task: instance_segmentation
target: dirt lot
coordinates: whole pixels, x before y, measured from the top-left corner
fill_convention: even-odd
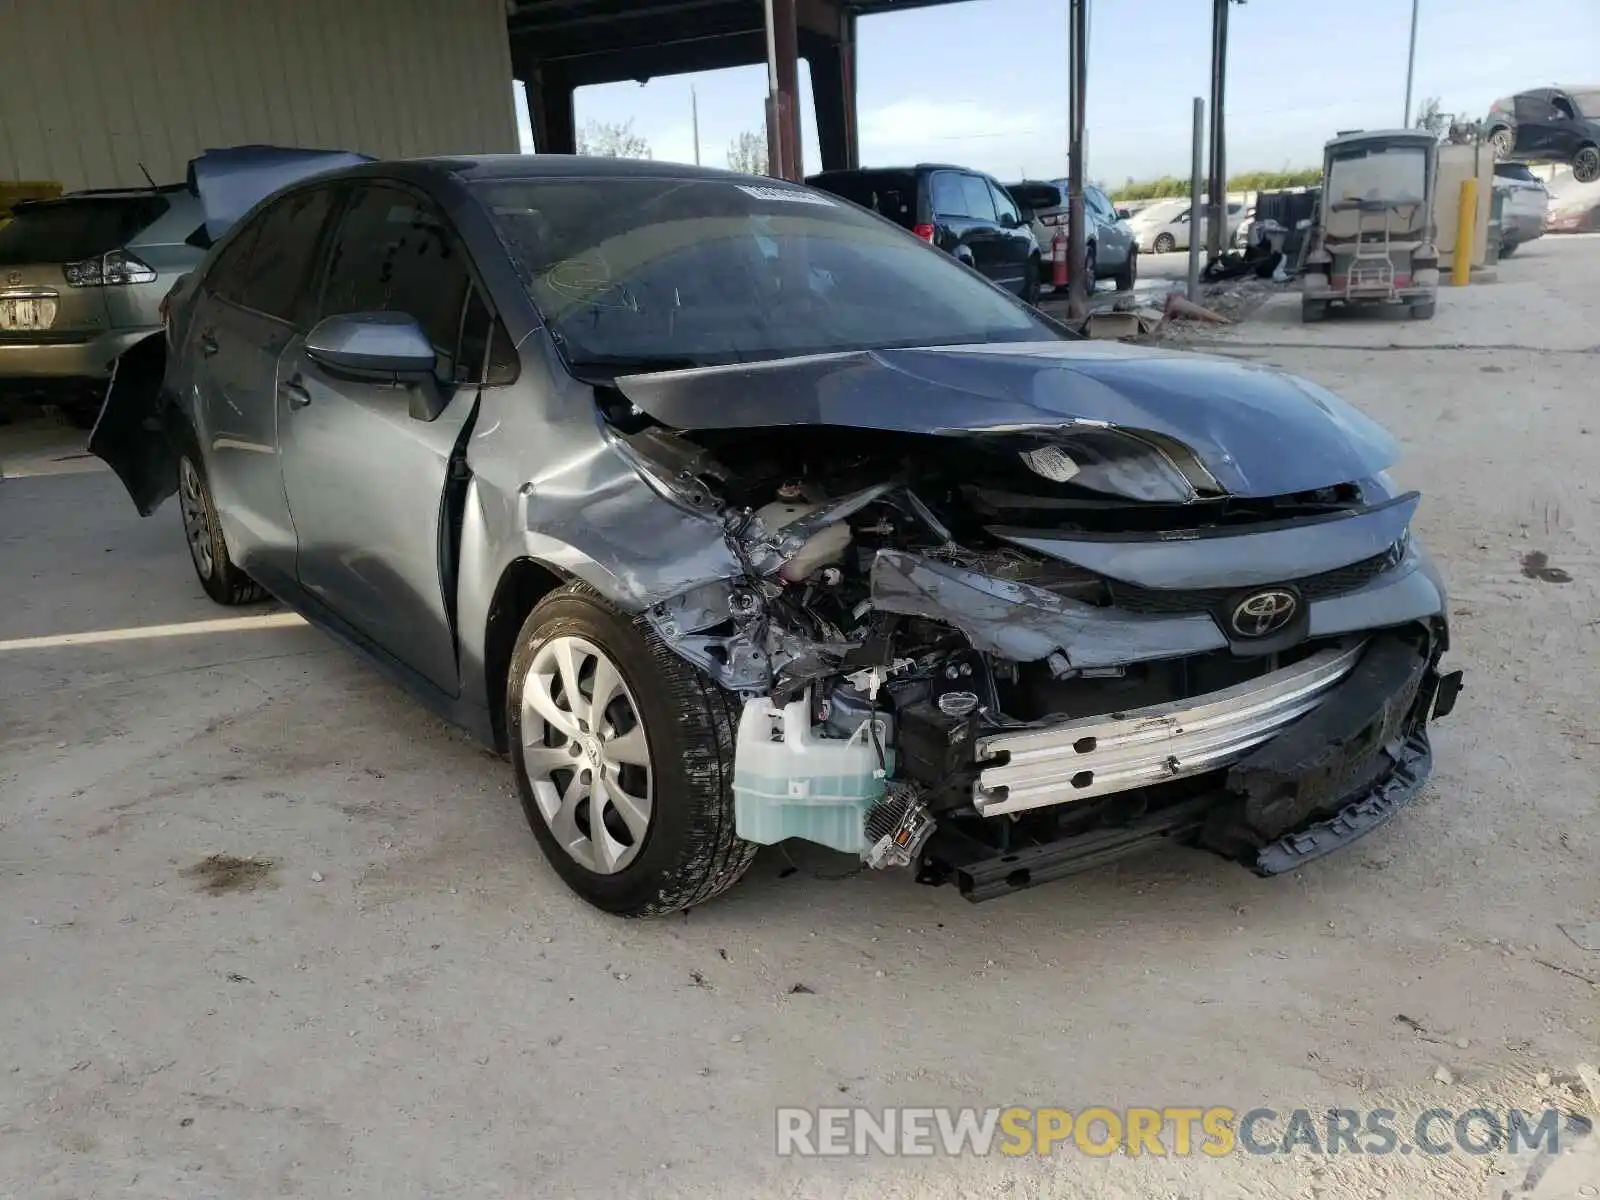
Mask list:
[[[1434,322],[1335,321],[1302,330],[1282,301],[1215,339],[1222,351],[1289,368],[1340,390],[1404,438],[1401,479],[1426,491],[1420,529],[1452,581],[1456,647],[1470,690],[1436,732],[1436,779],[1420,803],[1347,853],[1271,882],[1198,852],[1176,850],[977,908],[896,874],[837,876],[848,864],[823,855],[767,853],[729,898],[671,921],[621,924],[576,903],[539,859],[502,764],[420,711],[364,666],[270,607],[227,613],[208,605],[189,568],[175,510],[137,520],[112,477],[28,444],[0,493],[0,1197],[691,1197],[1495,1197],[1522,1184],[1529,1163],[1500,1155],[1174,1158],[797,1161],[773,1156],[774,1106],[853,1104],[1397,1108],[1548,1105],[1597,1116],[1575,1068],[1600,1056],[1600,960],[1559,928],[1600,921],[1595,774],[1600,764],[1600,527],[1597,517],[1600,238],[1538,241],[1498,268],[1499,281],[1443,296]],[[1552,1168],[1576,1197],[1600,1182],[1594,1136]],[[60,635],[138,629],[142,636],[64,643]],[[183,624],[222,617],[243,622],[198,633]]]

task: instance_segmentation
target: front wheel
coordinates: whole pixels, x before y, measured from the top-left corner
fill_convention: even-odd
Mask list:
[[[1574,157],[1572,163],[1573,178],[1577,182],[1583,184],[1593,183],[1600,179],[1600,147],[1590,145],[1581,148]]]
[[[1156,237],[1153,246],[1154,253],[1170,253],[1176,249],[1176,242],[1174,236],[1168,233],[1162,233]]]
[[[1302,305],[1302,323],[1312,323],[1321,321],[1326,318],[1328,311],[1328,302],[1324,300],[1303,300]]]
[[[1511,129],[1507,127],[1501,127],[1492,131],[1486,139],[1496,160],[1502,160],[1507,158],[1512,154],[1514,147],[1514,135]]]
[[[580,584],[551,592],[529,615],[520,633],[508,681],[506,709],[511,756],[525,815],[546,858],[573,892],[603,911],[625,916],[661,915],[697,906],[729,888],[743,876],[757,848],[736,836],[732,784],[738,701],[667,649],[643,621],[629,617]]]
[[[232,562],[210,489],[201,454],[191,439],[183,448],[178,463],[178,495],[183,526],[193,566],[205,592],[216,604],[236,606],[263,600],[267,593]]]
[[[1436,309],[1436,300],[1428,300],[1412,302],[1409,306],[1409,315],[1411,319],[1430,319],[1434,317]]]

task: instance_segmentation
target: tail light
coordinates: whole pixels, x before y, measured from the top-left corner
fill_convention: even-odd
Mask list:
[[[935,241],[935,227],[931,224],[916,224],[912,230],[913,234],[920,239],[931,244]]]
[[[1068,224],[1069,215],[1064,209],[1063,211],[1040,214],[1039,219],[1044,225],[1053,227]]]
[[[73,287],[95,287],[150,283],[157,279],[156,272],[147,264],[126,250],[115,250],[100,256],[64,265],[63,270],[67,284]]]

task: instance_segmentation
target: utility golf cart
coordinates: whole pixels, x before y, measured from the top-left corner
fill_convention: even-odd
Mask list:
[[[1402,305],[1413,318],[1430,318],[1434,315],[1439,276],[1433,224],[1433,196],[1437,166],[1437,142],[1432,134],[1417,129],[1343,133],[1325,146],[1324,182],[1310,251],[1303,271],[1302,321],[1322,320],[1331,305]]]

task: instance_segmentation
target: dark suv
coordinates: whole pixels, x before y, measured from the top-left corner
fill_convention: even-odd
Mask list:
[[[1041,251],[1034,234],[1005,188],[988,176],[967,168],[938,164],[920,164],[913,167],[829,171],[807,178],[806,184],[842,197],[877,213],[939,247],[982,274],[1031,303],[1037,301],[1042,280]]]

